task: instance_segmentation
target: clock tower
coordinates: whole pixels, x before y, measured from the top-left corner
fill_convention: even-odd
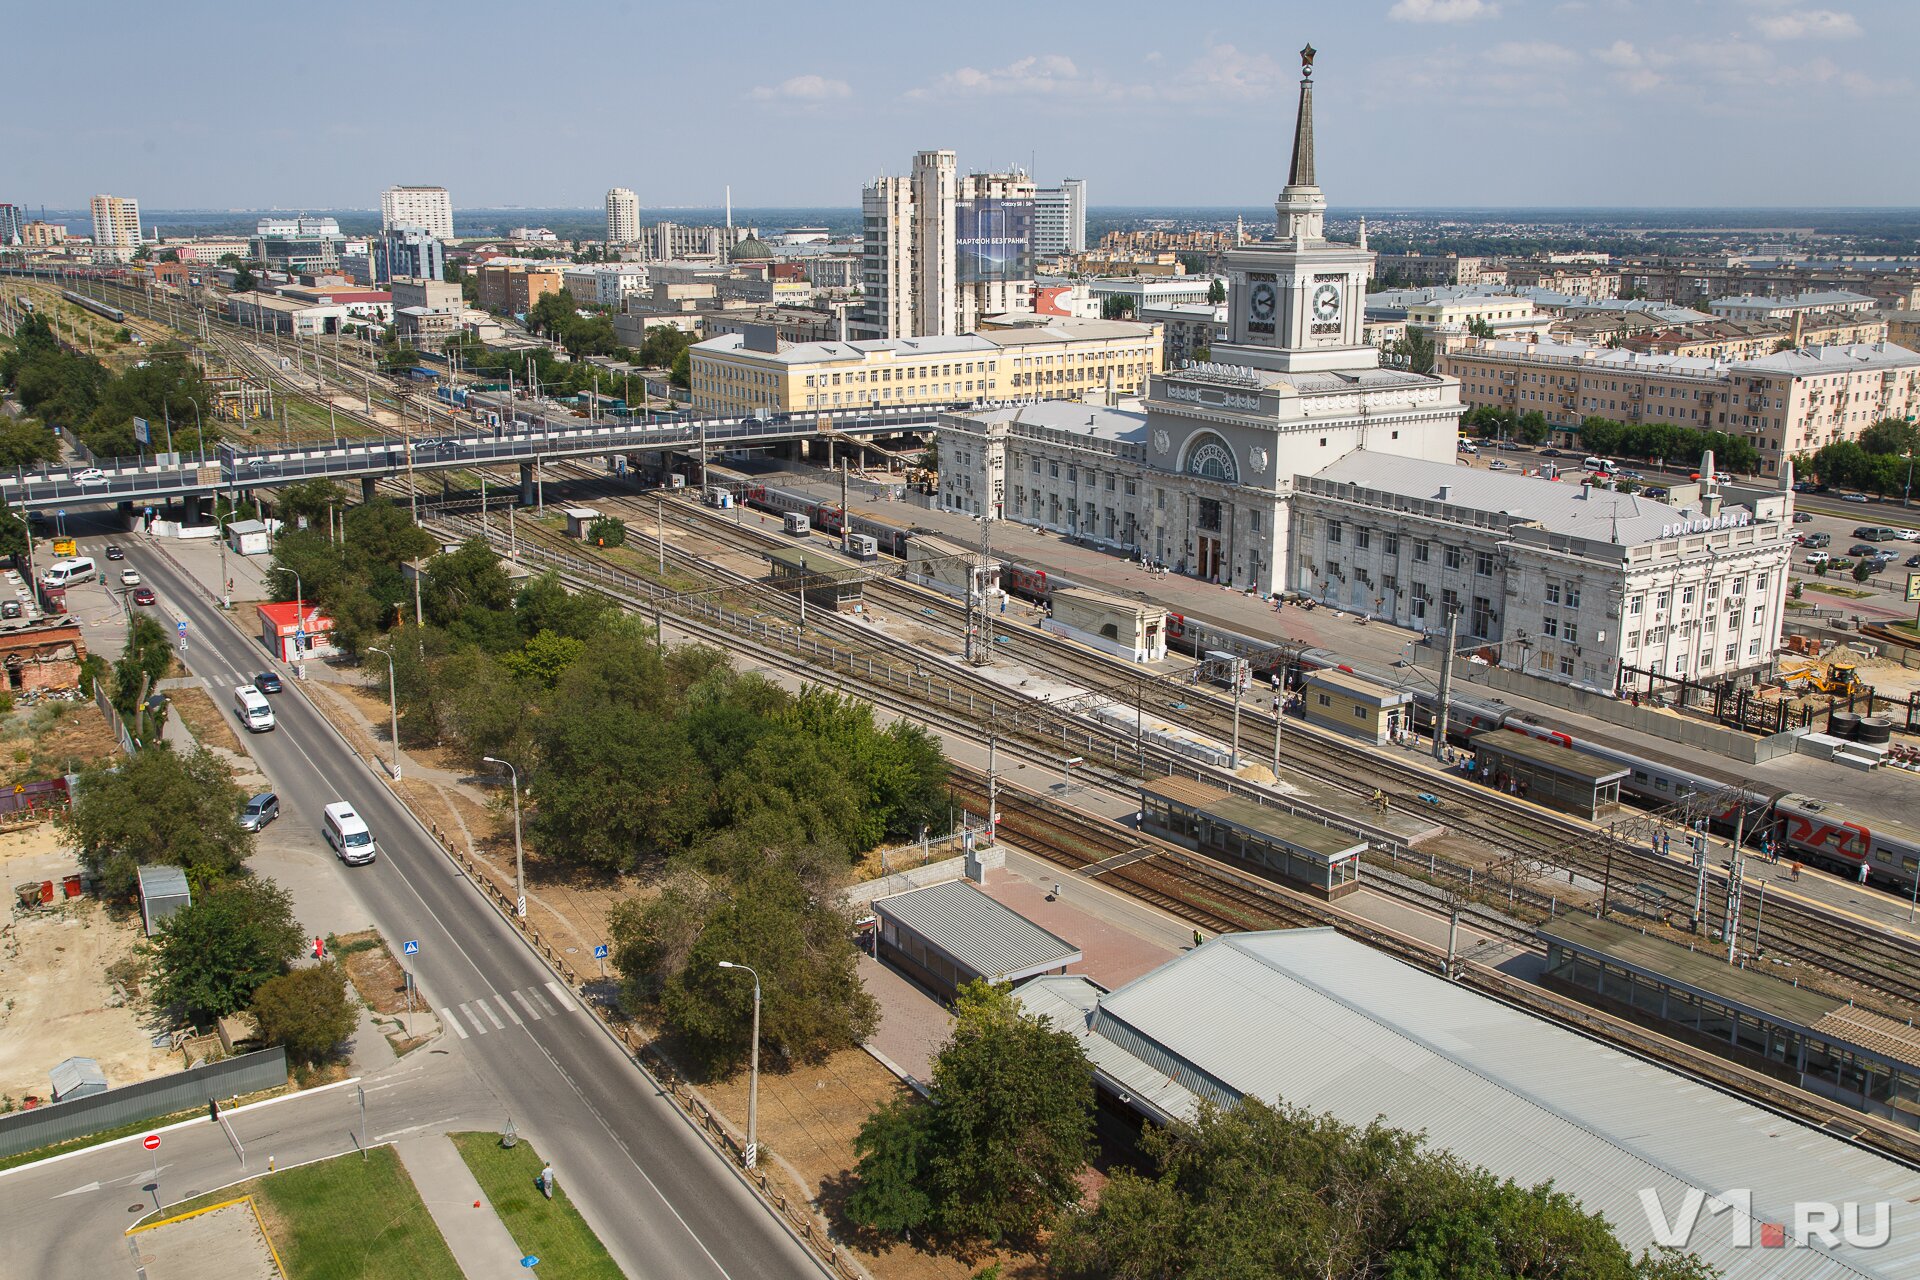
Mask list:
[[[1315,51],[1310,44],[1301,51],[1302,71],[1295,135],[1287,184],[1276,201],[1277,231],[1274,241],[1238,246],[1226,254],[1230,304],[1230,340],[1212,347],[1212,361],[1286,373],[1375,368],[1379,354],[1362,336],[1364,294],[1372,263],[1372,253],[1357,245],[1327,241],[1324,236],[1325,198],[1316,182],[1313,125],[1312,73]]]

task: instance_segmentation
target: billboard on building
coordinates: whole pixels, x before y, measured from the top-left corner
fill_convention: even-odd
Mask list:
[[[955,202],[955,238],[956,280],[962,284],[1033,279],[1033,236],[1036,203],[1030,199],[980,198]]]

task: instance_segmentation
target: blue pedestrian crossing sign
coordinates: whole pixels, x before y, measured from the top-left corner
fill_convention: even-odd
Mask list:
[[[409,955],[414,955],[419,953],[420,949],[420,943],[416,940],[408,940],[403,943],[403,953]]]
[[[594,947],[594,957],[597,959],[605,959],[609,957],[610,953],[610,949],[608,945],[604,944],[599,944]]]
[[[185,620],[179,620],[176,624],[177,633],[183,637],[187,634],[188,625]]]

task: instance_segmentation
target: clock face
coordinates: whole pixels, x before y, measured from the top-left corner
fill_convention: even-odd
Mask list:
[[[1341,309],[1341,296],[1338,287],[1330,283],[1320,285],[1314,292],[1311,305],[1314,321],[1322,323],[1329,323],[1338,319]]]
[[[1273,319],[1276,308],[1276,292],[1273,283],[1261,281],[1254,284],[1249,291],[1249,314],[1252,319],[1259,322],[1269,322]]]

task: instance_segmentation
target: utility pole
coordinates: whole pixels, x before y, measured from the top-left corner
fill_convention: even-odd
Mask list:
[[[704,415],[699,422],[699,451],[698,455],[700,496],[701,501],[707,501],[706,491],[708,482],[707,469],[707,429]]]
[[[1279,781],[1284,719],[1285,692],[1284,689],[1273,697],[1274,730],[1274,742],[1272,771],[1276,787]]]
[[[664,525],[663,521],[664,499],[662,495],[656,493],[656,538],[658,546],[658,553],[657,572],[664,579],[665,568]]]
[[[1736,828],[1730,861],[1727,897],[1727,919],[1725,931],[1727,946],[1727,963],[1734,963],[1737,952],[1737,934],[1742,906],[1742,896],[1744,876],[1744,855],[1743,850],[1745,807],[1742,803],[1736,810]]]
[[[1230,670],[1234,692],[1231,753],[1229,769],[1236,772],[1240,766],[1239,744],[1240,740],[1240,715],[1242,698],[1246,681],[1246,660],[1242,658],[1234,658]]]
[[[840,472],[840,501],[841,514],[840,549],[843,554],[847,552],[849,544],[850,513],[848,503],[849,474],[846,461],[843,457]]]
[[[1698,933],[1703,923],[1706,894],[1707,872],[1707,850],[1704,832],[1699,830],[1689,831],[1689,843],[1692,847],[1697,875],[1696,895],[1693,914],[1693,931]]]
[[[1445,756],[1452,675],[1453,654],[1457,643],[1457,626],[1458,610],[1448,611],[1446,638],[1439,675],[1434,722],[1433,759],[1442,760]]]

